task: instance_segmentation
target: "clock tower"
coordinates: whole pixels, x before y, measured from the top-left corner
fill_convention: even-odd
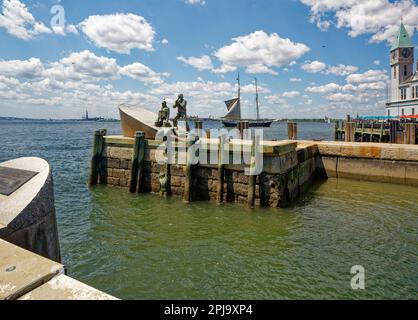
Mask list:
[[[414,47],[412,43],[411,38],[402,22],[390,52],[391,60],[391,101],[398,101],[402,99],[401,95],[402,93],[401,89],[404,82],[411,78],[414,74]]]

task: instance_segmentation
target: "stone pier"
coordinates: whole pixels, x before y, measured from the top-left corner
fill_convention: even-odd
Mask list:
[[[256,177],[255,186],[255,205],[267,207],[286,207],[305,192],[315,177],[315,160],[317,147],[313,146],[298,147],[297,142],[287,140],[278,142],[269,141],[263,143],[263,171]],[[128,188],[129,186],[132,164],[134,139],[120,136],[105,136],[100,165],[99,181],[104,184]],[[219,174],[218,170],[221,170],[218,165],[196,164],[192,169],[191,194],[193,201],[201,201],[205,200],[216,201],[218,197]],[[227,202],[248,203],[250,176],[244,174],[245,165],[227,165],[222,168],[224,172],[223,191],[221,202]],[[141,183],[141,192],[148,192],[159,193],[161,188],[161,179],[164,175],[166,168],[165,164],[159,164],[156,160],[156,150],[161,142],[153,140],[146,140],[144,168]],[[169,189],[174,196],[181,196],[185,193],[186,178],[184,165],[170,165]],[[203,145],[209,149],[210,144],[219,144],[219,139],[202,139]],[[229,150],[233,150],[233,144],[244,144],[243,140],[233,140]],[[228,152],[232,160],[233,151]]]
[[[255,205],[263,207],[285,207],[290,205],[307,190],[315,179],[327,179],[328,177],[343,178],[418,186],[418,146],[414,145],[387,144],[377,143],[296,141],[286,140],[277,142],[269,141],[263,143],[263,171],[255,177]],[[198,164],[192,167],[191,182],[191,197],[193,201],[209,201],[247,203],[251,202],[251,177],[244,174],[245,165],[214,165]],[[101,155],[99,179],[101,183],[119,187],[128,188],[131,174],[134,139],[120,136],[105,136]],[[161,142],[146,139],[145,158],[141,180],[141,192],[160,193],[162,181],[168,182],[168,189],[172,195],[180,197],[184,195],[187,180],[185,166],[179,165],[170,165],[168,180],[165,165],[156,163],[155,152]],[[219,143],[218,139],[208,139],[204,141],[207,145]],[[219,181],[222,176],[223,184]],[[222,175],[218,170],[223,170]]]

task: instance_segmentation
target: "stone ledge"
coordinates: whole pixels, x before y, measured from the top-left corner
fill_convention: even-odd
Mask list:
[[[64,275],[64,266],[60,264],[0,239],[0,300],[13,300],[17,299],[28,300],[106,300],[117,299],[111,296],[78,281]]]
[[[11,300],[16,299],[53,278],[56,275],[64,272],[63,265],[42,257],[24,249],[0,239],[0,300]]]
[[[418,161],[418,145],[387,144],[381,143],[371,143],[349,142],[338,142],[326,141],[322,142],[302,141],[298,141],[298,145],[303,145],[315,143],[321,156],[332,156],[350,158],[357,158],[376,159],[385,160],[408,161]]]
[[[118,300],[118,299],[76,280],[64,275],[59,275],[50,280],[46,283],[23,296],[18,300]]]

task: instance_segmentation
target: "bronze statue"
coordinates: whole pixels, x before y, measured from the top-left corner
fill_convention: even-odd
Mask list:
[[[184,98],[183,94],[179,94],[178,98],[173,106],[174,109],[177,109],[177,114],[173,121],[174,125],[174,127],[178,127],[178,122],[179,120],[187,122],[186,123],[186,130],[189,131],[190,131],[189,126],[187,120],[187,102]]]
[[[170,115],[170,110],[167,105],[166,101],[163,101],[162,104],[161,108],[158,114],[158,118],[156,122],[155,121],[155,126],[160,127],[171,127],[171,125],[169,121]]]

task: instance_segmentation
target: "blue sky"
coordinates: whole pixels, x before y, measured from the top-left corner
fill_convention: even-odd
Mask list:
[[[53,118],[78,118],[87,108],[92,116],[117,117],[117,105],[124,102],[143,106],[156,111],[164,97],[172,104],[177,94],[184,93],[189,103],[189,114],[220,117],[226,112],[223,101],[236,95],[235,79],[239,70],[242,79],[244,116],[254,116],[254,92],[253,79],[257,76],[261,93],[261,116],[274,118],[293,117],[342,117],[346,114],[376,115],[383,114],[386,95],[386,85],[389,78],[389,46],[402,18],[412,37],[418,24],[418,7],[415,1],[366,0],[361,2],[352,0],[229,0],[200,0],[49,1],[0,0],[0,116],[11,116]],[[66,20],[55,19],[57,13]]]

